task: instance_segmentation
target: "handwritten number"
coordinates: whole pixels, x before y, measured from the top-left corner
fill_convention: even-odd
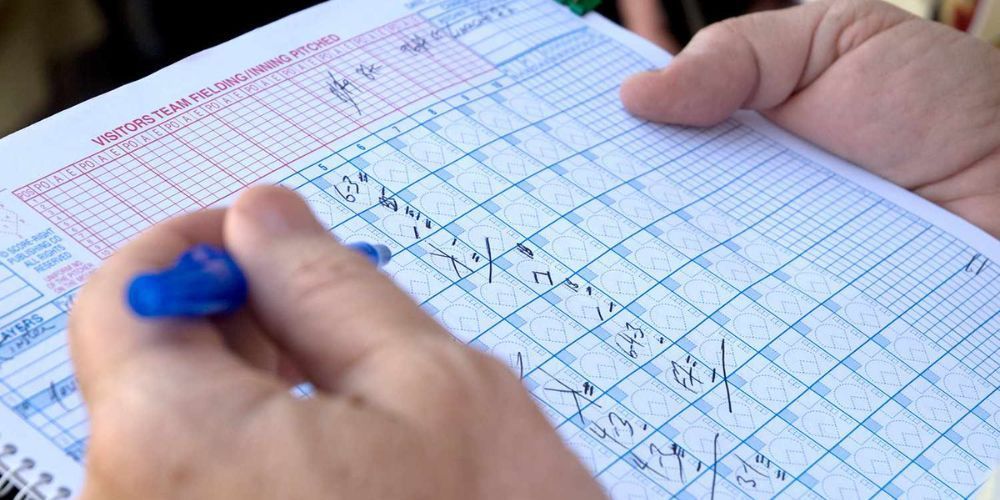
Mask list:
[[[964,271],[968,273],[972,273],[977,276],[979,275],[989,262],[989,260],[980,254],[976,253],[964,267]]]

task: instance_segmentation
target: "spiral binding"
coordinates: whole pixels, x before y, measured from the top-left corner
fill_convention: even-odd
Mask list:
[[[53,475],[47,472],[36,472],[36,462],[31,458],[20,455],[17,446],[12,443],[4,443],[0,449],[0,500],[58,500],[69,499],[72,493],[70,489],[63,486],[57,487],[53,485],[54,479]]]

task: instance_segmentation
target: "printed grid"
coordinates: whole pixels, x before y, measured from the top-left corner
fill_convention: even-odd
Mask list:
[[[145,227],[184,209],[208,206],[265,177],[280,171],[295,172],[287,166],[356,130],[371,133],[366,127],[393,113],[402,116],[401,108],[492,70],[492,66],[451,37],[432,36],[437,29],[423,21],[397,22],[397,29],[376,30],[378,35],[364,34],[369,44],[346,51],[338,46],[339,57],[333,58],[330,48],[279,72],[285,79],[264,89],[265,77],[244,85],[237,93],[207,103],[196,119],[149,143],[137,146],[117,160],[42,190],[25,186],[16,190],[21,198],[100,257],[105,257]],[[145,188],[152,177],[162,178],[169,186],[164,199],[147,199]],[[119,209],[111,220],[105,220],[107,200],[113,200]],[[424,40],[420,47],[405,53],[400,49],[407,44],[417,46],[416,40]],[[359,70],[361,63],[377,76],[368,79]],[[338,94],[330,90],[337,85],[345,86]],[[411,92],[401,92],[401,85],[409,85]],[[170,211],[161,211],[164,204]]]
[[[614,101],[616,81],[645,63],[609,40],[604,55],[620,63],[614,74],[572,58],[521,83],[502,78],[434,105],[362,149],[352,147],[285,180],[303,192],[332,229],[343,237],[383,241],[398,250],[388,271],[460,338],[506,359],[522,377],[554,424],[616,497],[709,496],[716,490],[729,496],[863,496],[933,493],[937,496],[968,496],[996,457],[988,444],[997,442],[995,366],[983,363],[996,349],[998,285],[993,266],[974,276],[962,268],[973,252],[938,229],[798,157],[749,129],[730,122],[705,131],[655,127],[612,113],[607,123],[581,124],[579,109]],[[27,407],[46,406],[40,391]],[[422,215],[420,222],[403,211],[404,204]]]

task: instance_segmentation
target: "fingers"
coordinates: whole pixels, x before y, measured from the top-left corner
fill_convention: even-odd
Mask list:
[[[172,220],[150,229],[110,258],[89,280],[75,302],[70,321],[69,334],[76,373],[84,396],[90,405],[121,394],[123,387],[137,383],[136,376],[151,380],[173,381],[176,386],[189,387],[185,382],[208,376],[219,377],[249,370],[226,349],[214,326],[207,320],[176,319],[144,320],[133,314],[125,303],[126,286],[136,274],[170,265],[180,253],[197,243],[221,244],[223,212],[216,210],[196,213]]]
[[[624,82],[621,89],[621,98],[627,110],[640,117],[655,121],[701,126],[711,125],[725,119],[739,108],[768,109],[784,101],[798,89],[807,84],[831,64],[837,55],[839,34],[849,20],[844,16],[828,16],[831,3],[820,1],[789,9],[752,14],[714,24],[700,31],[672,62],[663,69],[634,75]]]
[[[334,391],[340,377],[361,359],[381,346],[419,335],[444,335],[442,328],[425,314],[411,299],[363,257],[337,243],[313,216],[309,208],[299,196],[283,188],[267,186],[252,189],[239,198],[230,210],[225,222],[225,244],[246,274],[255,313],[279,346],[296,364],[306,377],[322,390]]]

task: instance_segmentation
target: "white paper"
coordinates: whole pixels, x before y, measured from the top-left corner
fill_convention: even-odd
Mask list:
[[[0,444],[17,443],[18,456],[0,456],[0,471],[28,455],[38,462],[17,481],[33,483],[46,471],[56,479],[35,489],[49,499],[61,485],[79,493],[88,430],[66,349],[65,326],[72,295],[101,260],[149,225],[182,212],[230,202],[248,184],[281,183],[299,191],[338,237],[387,243],[395,255],[385,271],[459,338],[510,363],[560,433],[614,498],[771,497],[970,496],[1000,457],[997,361],[1000,297],[1000,242],[957,217],[782,131],[751,112],[705,130],[654,125],[631,118],[618,101],[617,87],[626,75],[668,62],[668,55],[593,14],[581,20],[553,0],[380,2],[379,8],[347,0],[324,4],[237,38],[0,140]]]

